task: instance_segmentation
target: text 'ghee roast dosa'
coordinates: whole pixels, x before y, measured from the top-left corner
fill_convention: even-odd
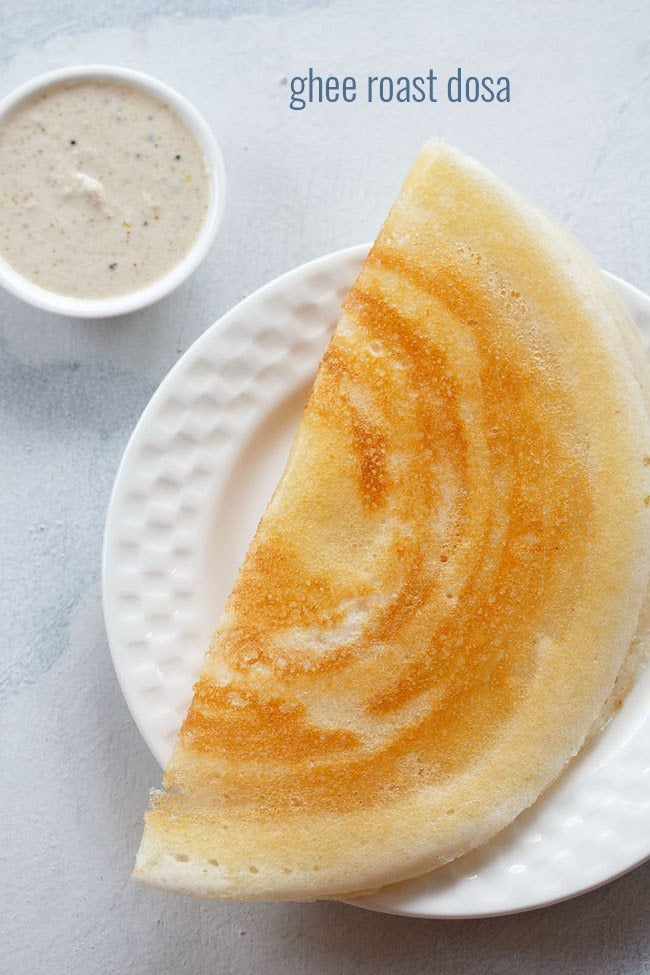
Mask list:
[[[185,893],[230,898],[313,899],[369,889],[428,871],[486,841],[532,803],[577,752],[604,707],[637,628],[649,575],[650,446],[643,396],[631,357],[638,343],[625,312],[597,268],[572,238],[472,160],[444,144],[430,143],[422,149],[344,305],[300,423],[284,474],[259,526],[215,633],[164,779],[164,791],[153,794],[134,876],[151,884]]]

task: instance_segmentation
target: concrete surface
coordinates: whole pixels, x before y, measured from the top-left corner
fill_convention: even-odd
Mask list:
[[[119,0],[109,5],[92,0],[50,4],[37,0],[4,0],[0,33],[0,93],[39,72],[73,62],[117,62],[151,72],[179,88],[204,112],[222,142],[229,178],[228,209],[217,246],[193,279],[160,305],[124,319],[91,323],[57,319],[0,294],[1,526],[0,802],[4,839],[1,850],[0,972],[10,975],[121,973],[218,975],[250,973],[408,975],[430,972],[637,975],[650,971],[650,865],[575,901],[519,917],[463,922],[418,921],[374,915],[343,905],[222,905],[176,898],[136,887],[128,880],[148,790],[160,776],[126,709],[110,664],[100,605],[100,547],[105,509],[117,464],[134,423],[157,384],[190,343],[224,310],[268,279],[311,257],[372,237],[419,143],[439,133],[480,158],[571,227],[606,267],[649,291],[650,197],[650,44],[646,3],[559,2],[378,2],[287,0]],[[509,74],[513,90],[510,105],[334,105],[289,112],[286,79],[311,65],[326,73],[419,74],[434,66],[443,75],[460,65],[476,74]]]

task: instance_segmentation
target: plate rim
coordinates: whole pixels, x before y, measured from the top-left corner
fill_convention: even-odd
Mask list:
[[[101,569],[102,609],[113,667],[125,701],[138,730],[155,758],[162,765],[138,704],[136,695],[128,686],[126,668],[122,669],[120,655],[124,653],[110,601],[111,591],[109,576],[111,566],[109,554],[112,530],[123,480],[146,432],[150,421],[176,381],[212,342],[246,311],[248,307],[264,301],[275,292],[281,292],[310,273],[327,270],[328,265],[351,262],[361,263],[372,243],[363,243],[333,251],[299,265],[279,275],[250,293],[213,322],[188,348],[161,380],[139,417],[129,437],[118,466],[108,503],[102,542]],[[401,916],[448,920],[476,919],[511,915],[544,908],[585,894],[618,879],[650,859],[650,841],[646,853],[623,866],[621,870],[591,883],[579,884],[565,893],[505,909],[461,911],[447,910],[443,913],[410,909],[373,903],[373,896],[354,898],[340,898],[342,902],[367,910]],[[605,276],[614,283],[630,304],[641,304],[650,313],[650,296],[618,276],[604,271]]]

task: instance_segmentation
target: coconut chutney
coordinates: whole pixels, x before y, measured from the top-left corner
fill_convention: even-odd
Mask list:
[[[200,232],[211,200],[208,162],[194,134],[174,110],[146,90],[124,82],[86,79],[56,85],[20,103],[0,124],[0,255],[16,272],[45,289],[68,296],[83,298],[113,297],[136,291],[161,278],[187,255]]]

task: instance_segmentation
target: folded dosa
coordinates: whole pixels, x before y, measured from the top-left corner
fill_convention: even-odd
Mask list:
[[[247,899],[313,899],[369,889],[428,871],[484,842],[515,818],[557,777],[597,724],[624,660],[647,625],[640,617],[650,573],[650,450],[639,341],[626,313],[593,262],[570,236],[476,163],[444,144],[430,143],[422,149],[344,305],[300,423],[285,471],[258,528],[214,636],[164,779],[164,791],[153,793],[134,876],[153,885],[188,894]]]

